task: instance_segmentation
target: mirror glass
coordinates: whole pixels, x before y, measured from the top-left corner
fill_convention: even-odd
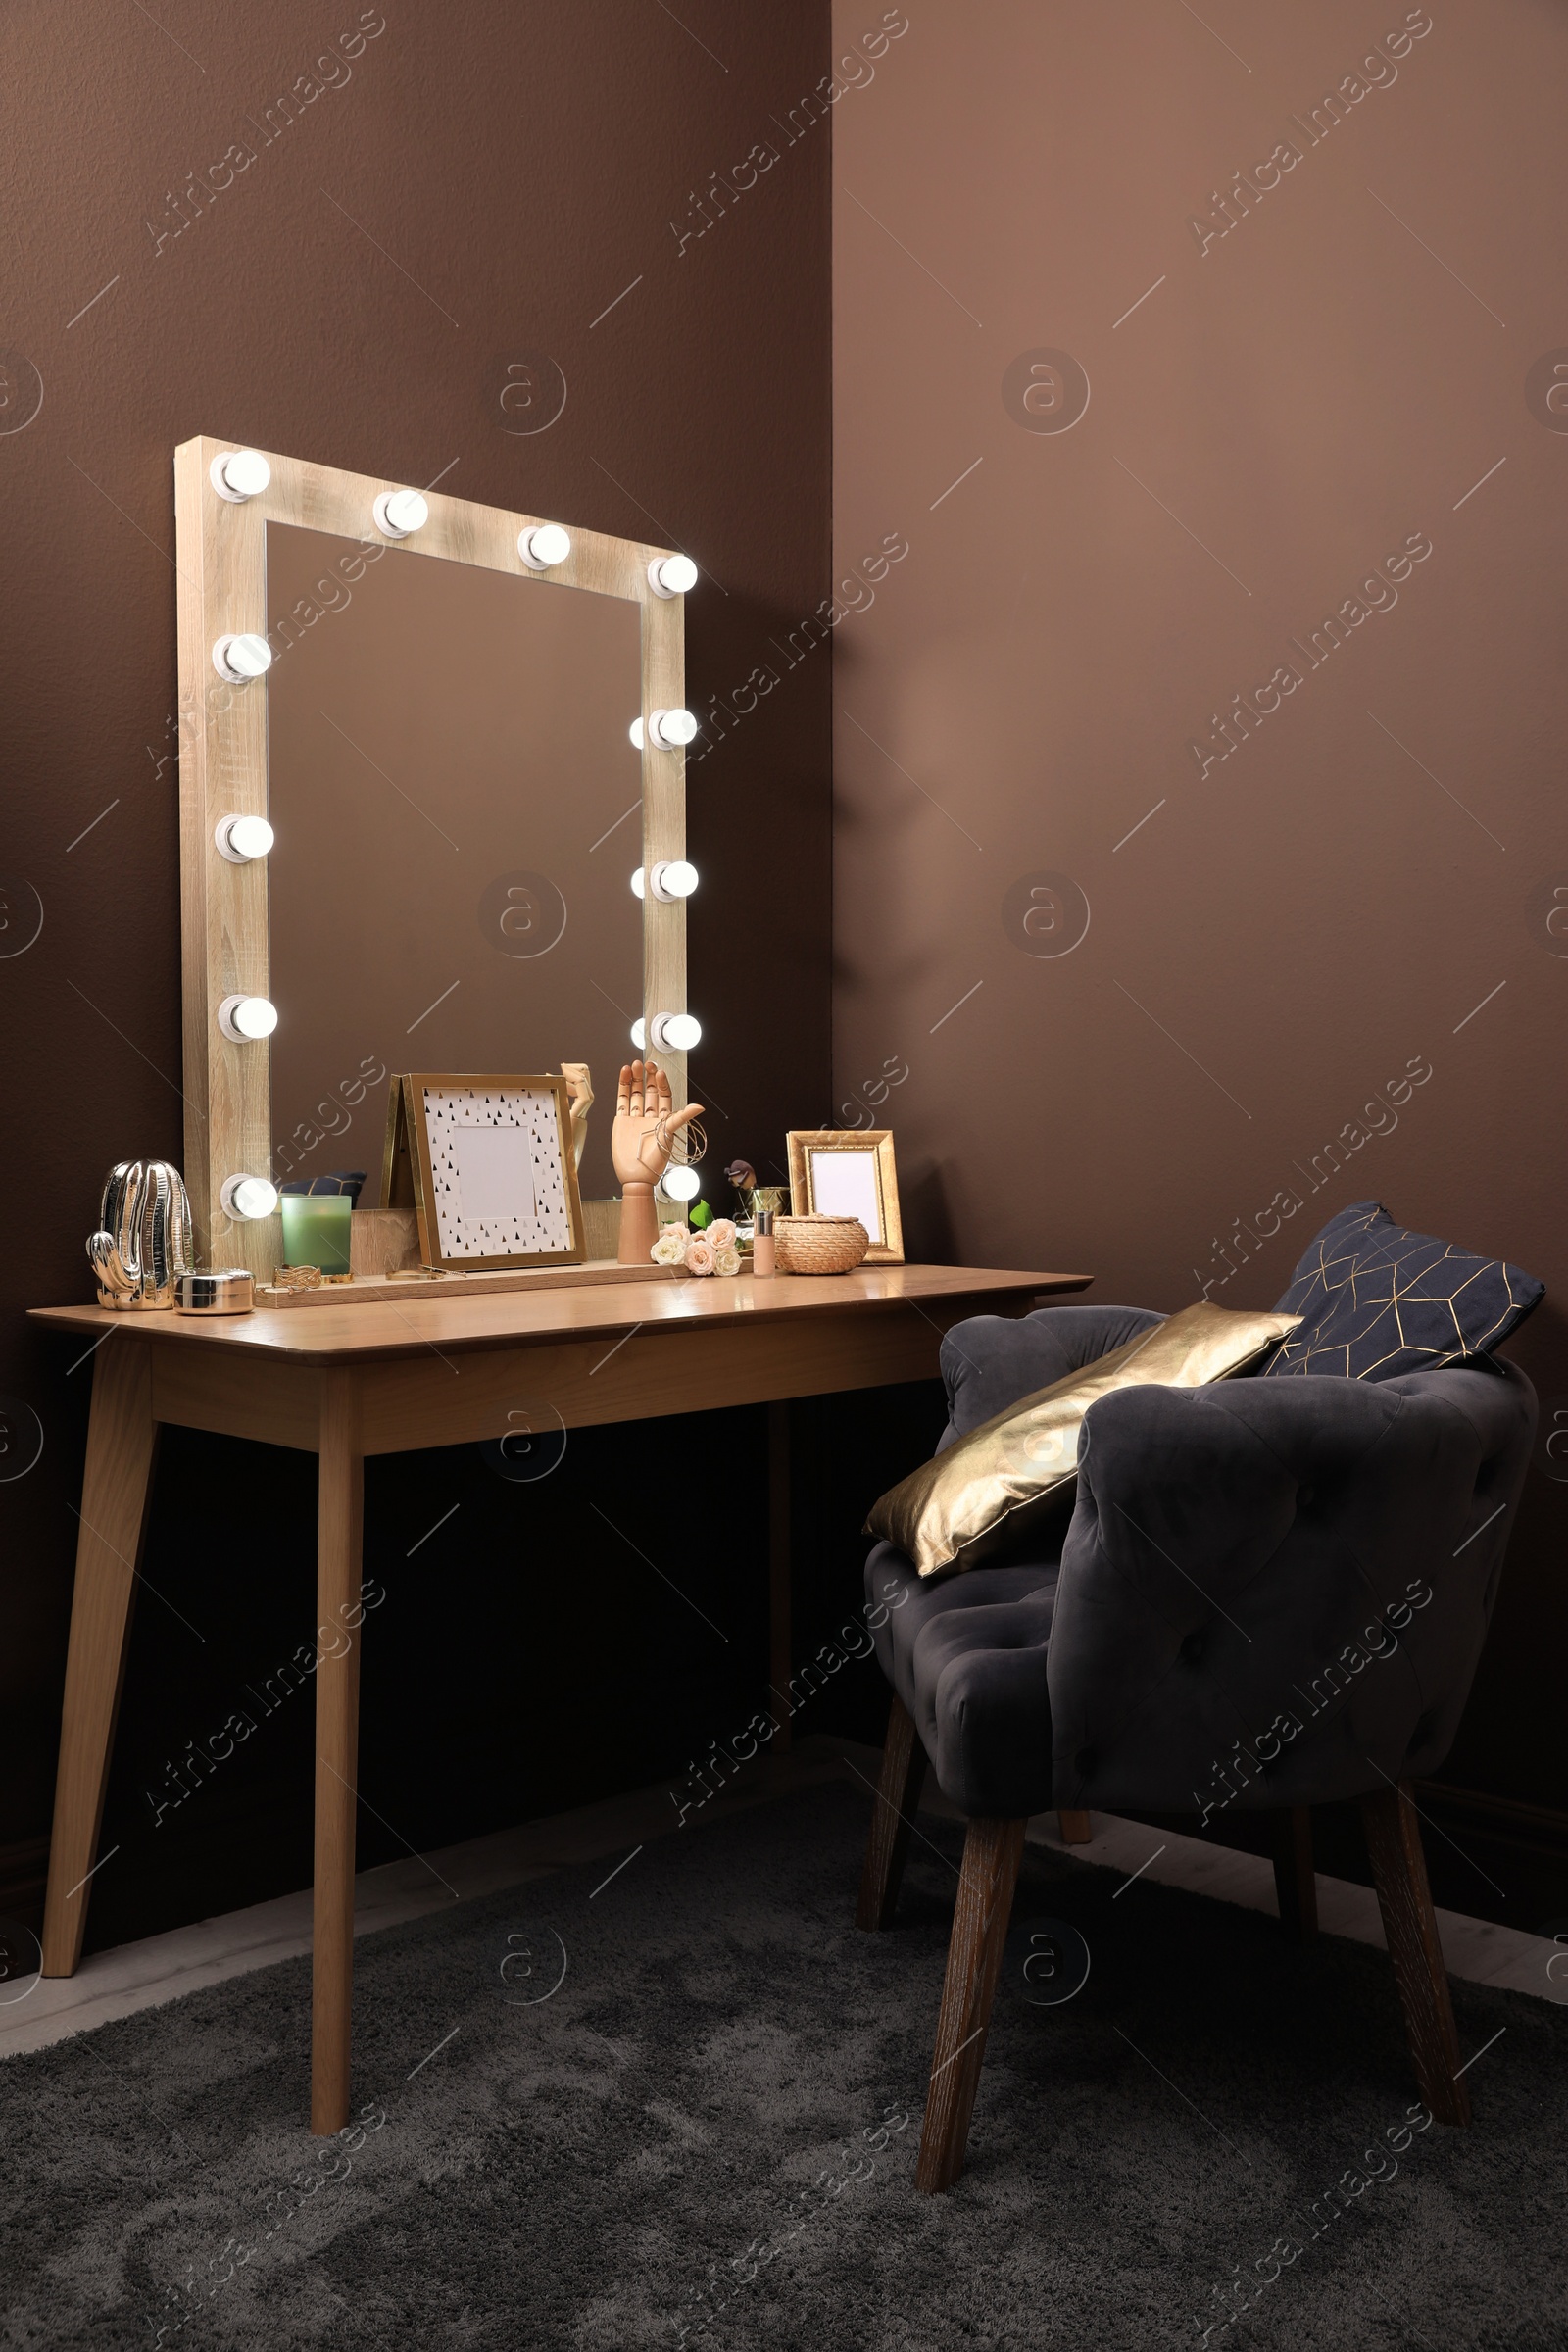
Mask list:
[[[274,1172],[279,1183],[353,1167],[368,1172],[361,1205],[377,1206],[389,1071],[534,1073],[587,1061],[598,1097],[579,1181],[585,1199],[615,1192],[608,1146],[616,1077],[642,1007],[642,906],[628,885],[641,858],[641,760],[627,734],[641,708],[640,607],[622,599],[270,522],[267,529],[269,670],[270,992],[279,1019],[270,1042]]]

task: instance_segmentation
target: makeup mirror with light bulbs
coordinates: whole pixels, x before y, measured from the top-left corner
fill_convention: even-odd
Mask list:
[[[580,1180],[587,1198],[614,1191],[608,1145],[616,1071],[644,1036],[656,1035],[679,1101],[697,1025],[685,1008],[685,904],[697,877],[685,857],[683,600],[696,568],[676,553],[204,438],[177,451],[186,1170],[200,1250],[266,1275],[282,1259],[274,1188],[351,1166],[368,1171],[362,1206],[377,1205],[388,1073],[413,1067],[544,1069],[586,1060],[599,1093]]]

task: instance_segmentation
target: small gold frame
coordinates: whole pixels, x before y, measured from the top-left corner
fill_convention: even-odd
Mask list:
[[[416,1073],[391,1078],[383,1162],[382,1206],[416,1208],[423,1265],[457,1273],[584,1262],[587,1254],[583,1214],[571,1137],[569,1098],[564,1077],[549,1074]],[[568,1248],[492,1254],[447,1254],[442,1245],[435,1163],[427,1118],[428,1097],[473,1093],[549,1095],[553,1099],[557,1173],[569,1231]]]
[[[856,1208],[838,1205],[818,1206],[818,1184],[812,1162],[819,1156],[858,1154],[871,1162],[870,1174],[880,1239],[873,1238],[864,1262],[903,1263],[904,1248],[892,1133],[891,1129],[789,1131],[787,1138],[792,1214],[859,1214]],[[838,1187],[831,1187],[829,1196],[836,1203],[840,1198]]]

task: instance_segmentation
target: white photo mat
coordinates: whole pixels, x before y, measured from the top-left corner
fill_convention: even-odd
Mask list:
[[[811,1149],[808,1152],[813,1207],[816,1214],[858,1218],[865,1228],[872,1246],[883,1245],[885,1238],[876,1152],[872,1149],[863,1151]]]

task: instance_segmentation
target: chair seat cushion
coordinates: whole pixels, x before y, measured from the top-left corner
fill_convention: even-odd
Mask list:
[[[1265,1367],[1263,1378],[1319,1373],[1376,1381],[1482,1357],[1508,1337],[1544,1298],[1544,1284],[1511,1264],[1469,1252],[1440,1239],[1399,1227],[1380,1203],[1365,1200],[1348,1207],[1327,1223],[1306,1250],[1278,1306],[1302,1320]]]
[[[1014,1818],[1048,1809],[1051,1803],[1053,1742],[1046,1669],[1065,1518],[1054,1544],[1037,1538],[1033,1557],[977,1567],[960,1577],[930,1583],[889,1543],[875,1545],[865,1570],[868,1614],[880,1665],[912,1718],[943,1793],[966,1815]]]

